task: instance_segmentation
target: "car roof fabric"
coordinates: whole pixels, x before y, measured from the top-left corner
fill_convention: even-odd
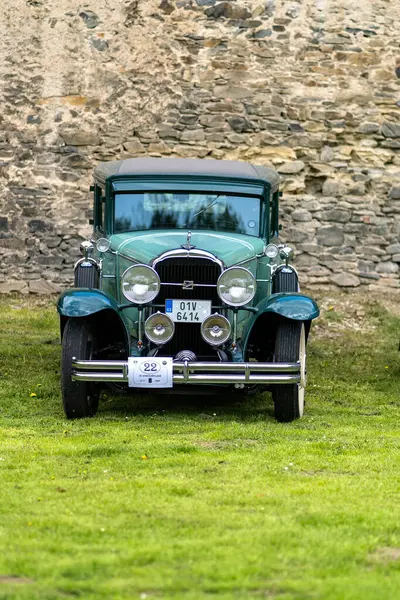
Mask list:
[[[95,169],[95,177],[104,180],[112,176],[130,176],[151,175],[160,176],[164,175],[212,176],[219,177],[261,180],[268,183],[272,186],[279,184],[279,176],[275,170],[271,168],[239,161],[204,159],[176,158],[150,158],[144,157],[99,163]]]

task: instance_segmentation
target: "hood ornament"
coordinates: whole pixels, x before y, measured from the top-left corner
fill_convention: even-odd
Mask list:
[[[192,245],[191,242],[192,232],[190,231],[188,231],[187,235],[186,244],[181,245],[181,248],[188,250],[194,249],[197,246]]]

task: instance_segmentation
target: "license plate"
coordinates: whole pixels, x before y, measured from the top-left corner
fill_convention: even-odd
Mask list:
[[[166,313],[171,317],[174,322],[178,322],[201,323],[205,318],[211,314],[211,301],[183,300],[178,300],[166,299]]]
[[[173,361],[172,357],[128,357],[128,383],[129,387],[144,388],[169,388],[173,387]]]

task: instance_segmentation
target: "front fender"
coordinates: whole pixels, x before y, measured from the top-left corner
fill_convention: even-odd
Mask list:
[[[258,309],[257,315],[269,312],[275,313],[287,318],[297,320],[306,321],[314,319],[319,316],[319,309],[315,301],[310,297],[297,292],[286,292],[284,293],[276,293],[260,301],[256,308]]]
[[[110,309],[116,312],[121,316],[118,305],[114,299],[101,290],[76,288],[63,292],[58,299],[57,308],[60,316],[70,318],[86,317],[107,309]]]
[[[58,300],[57,309],[60,316],[60,331],[62,339],[65,326],[69,318],[85,318],[89,320],[93,327],[97,337],[105,347],[116,342],[121,343],[124,349],[128,354],[130,346],[130,342],[129,325],[123,313],[114,299],[101,290],[85,288],[74,288],[61,294]]]
[[[257,324],[258,319],[264,315],[271,315],[275,314],[289,319],[303,321],[310,321],[318,317],[320,313],[319,309],[315,301],[311,298],[300,293],[292,292],[276,293],[264,299],[259,302],[256,307],[257,311],[251,318],[247,324],[243,334],[243,345],[246,349],[249,338],[253,329]]]

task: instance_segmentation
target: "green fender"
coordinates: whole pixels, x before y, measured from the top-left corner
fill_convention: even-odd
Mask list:
[[[68,318],[77,318],[90,316],[105,310],[112,310],[125,332],[126,343],[129,345],[130,336],[129,333],[129,325],[124,315],[119,306],[113,297],[111,297],[101,290],[76,288],[63,292],[58,299],[57,308],[59,314],[61,318],[61,333]]]
[[[320,313],[319,309],[315,301],[311,298],[300,293],[290,292],[285,293],[276,293],[260,301],[256,307],[257,311],[251,318],[247,324],[243,332],[243,345],[246,349],[250,334],[256,324],[258,318],[263,315],[269,313],[274,313],[283,317],[290,319],[302,321],[310,321],[318,317]]]
[[[86,317],[106,309],[110,309],[116,312],[121,316],[118,305],[114,299],[101,290],[79,288],[68,290],[62,293],[58,300],[57,309],[61,317]]]

